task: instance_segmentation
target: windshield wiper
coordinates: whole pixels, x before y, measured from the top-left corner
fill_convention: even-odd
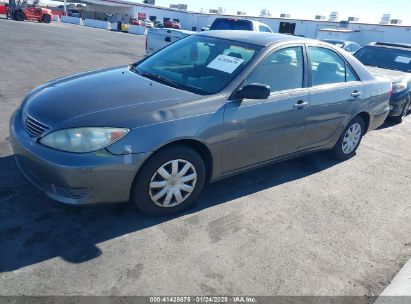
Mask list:
[[[399,69],[387,67],[378,65],[373,65],[371,66],[380,68],[384,69],[388,69],[391,70],[405,72]]]
[[[164,77],[154,74],[146,72],[143,72],[141,73],[136,70],[138,74],[149,79],[151,79],[167,85],[177,88],[181,90],[185,90],[183,86],[180,84],[174,81],[168,79]]]

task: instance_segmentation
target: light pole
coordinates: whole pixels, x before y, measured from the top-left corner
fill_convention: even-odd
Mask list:
[[[66,4],[66,0],[64,0],[64,15],[67,16],[67,11]]]

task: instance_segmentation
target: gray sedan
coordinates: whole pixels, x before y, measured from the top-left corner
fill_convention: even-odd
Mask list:
[[[10,132],[16,161],[23,174],[50,197],[65,203],[80,204],[107,202],[133,201],[143,211],[152,215],[162,215],[178,212],[188,207],[197,199],[205,184],[260,166],[320,150],[330,150],[337,159],[346,160],[354,155],[363,135],[381,125],[389,113],[390,81],[375,77],[354,57],[327,43],[277,34],[242,31],[209,31],[187,37],[130,66],[90,72],[56,80],[41,86],[29,93],[10,120]]]

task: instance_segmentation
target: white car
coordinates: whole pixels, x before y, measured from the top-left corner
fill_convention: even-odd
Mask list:
[[[159,50],[168,45],[180,39],[190,35],[195,34],[195,32],[191,31],[177,29],[163,28],[152,28],[147,32],[146,41],[146,54],[148,55]],[[258,21],[246,19],[230,18],[216,18],[210,26],[201,27],[201,31],[216,30],[244,30],[258,32],[266,32],[273,33],[272,29],[267,25]]]
[[[154,26],[153,22],[149,20],[145,20],[144,23],[145,27],[150,28],[154,27]]]

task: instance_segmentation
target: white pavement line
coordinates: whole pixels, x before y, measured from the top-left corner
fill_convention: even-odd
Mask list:
[[[384,290],[380,295],[376,302],[374,304],[396,303],[392,297],[399,297],[404,301],[409,301],[401,303],[411,303],[411,296],[411,258],[402,268],[396,275],[388,286]],[[408,297],[406,298],[401,298],[403,297]],[[399,298],[396,300],[400,300]]]

